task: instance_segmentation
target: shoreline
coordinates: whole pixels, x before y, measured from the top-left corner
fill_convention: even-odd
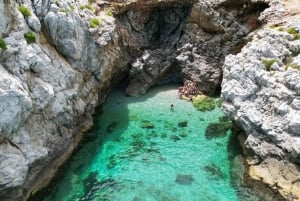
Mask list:
[[[251,185],[255,185],[260,189],[266,188],[272,191],[276,197],[276,199],[280,201],[291,200],[295,201],[300,200],[300,185],[293,184],[293,180],[297,180],[300,174],[299,167],[295,164],[285,160],[279,160],[270,157],[264,160],[259,161],[249,154],[245,145],[245,138],[244,134],[239,134],[238,137],[239,143],[242,148],[245,170],[245,181]],[[288,179],[284,178],[288,176]]]

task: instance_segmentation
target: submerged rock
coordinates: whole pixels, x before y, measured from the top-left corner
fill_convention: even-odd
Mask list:
[[[230,119],[224,116],[219,118],[219,122],[215,123],[210,123],[207,127],[205,131],[205,137],[208,139],[217,138],[226,136],[228,130],[229,131],[232,127],[232,123]]]
[[[185,132],[182,132],[178,135],[183,138],[184,138],[188,136],[189,135]]]
[[[83,180],[84,189],[84,193],[87,194],[90,192],[93,187],[100,183],[97,178],[97,175],[99,175],[95,172],[91,172],[86,179]]]
[[[115,129],[118,123],[114,121],[115,122],[113,122],[107,126],[106,131],[108,133],[112,133]]]
[[[178,127],[187,127],[188,123],[187,121],[183,121],[178,123]]]
[[[218,179],[223,179],[224,177],[223,173],[222,172],[218,166],[216,166],[213,162],[212,164],[205,166],[204,169],[206,172],[210,174],[214,177]]]
[[[107,164],[107,168],[110,169],[115,167],[117,162],[116,159],[117,161],[117,156],[115,155],[113,155],[109,157],[109,163]]]
[[[181,138],[176,135],[173,135],[169,138],[175,142],[179,141]]]
[[[135,141],[130,144],[134,149],[139,150],[146,146],[146,142],[145,142],[141,140],[136,140],[138,141]]]
[[[84,195],[81,199],[80,197],[80,201],[89,200],[93,199],[95,195],[98,199],[103,200],[105,200],[105,196],[107,198],[109,198],[110,192],[118,191],[120,190],[120,186],[117,182],[117,181],[111,178],[106,179],[99,181],[98,181],[97,177],[97,173],[93,172],[88,175],[88,177],[83,181],[84,185]],[[102,198],[103,199],[99,198],[99,193]]]
[[[136,115],[130,115],[129,117],[129,121],[137,121],[138,120],[138,116]]]
[[[139,133],[133,133],[135,134],[131,134],[131,136],[133,139],[134,140],[138,140],[142,138],[143,136],[143,134]]]
[[[194,178],[193,175],[185,174],[178,174],[176,177],[176,178],[175,182],[181,185],[189,185],[193,183],[194,182]]]
[[[160,137],[164,139],[165,137],[166,139],[167,135],[166,133],[162,133]]]
[[[146,136],[147,139],[156,138],[158,137],[158,134],[157,133],[153,131],[152,133],[147,134],[147,138]]]
[[[151,129],[154,128],[154,124],[150,121],[146,120],[143,120],[141,123],[141,128]]]

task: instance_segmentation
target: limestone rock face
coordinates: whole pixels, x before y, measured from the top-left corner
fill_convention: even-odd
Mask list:
[[[213,94],[220,90],[220,84],[222,80],[222,71],[221,67],[223,63],[224,59],[227,54],[238,52],[244,43],[248,34],[259,26],[261,23],[259,16],[262,11],[268,7],[268,4],[262,1],[253,2],[251,1],[242,1],[231,3],[228,1],[220,1],[216,2],[212,1],[200,1],[192,7],[191,13],[184,30],[184,34],[180,41],[181,46],[176,50],[180,53],[176,58],[181,69],[181,75],[184,80],[187,79],[195,81],[197,85],[198,90],[206,94]]]
[[[0,147],[1,151],[0,158],[1,162],[0,177],[0,181],[1,189],[0,194],[4,193],[3,189],[10,189],[22,186],[26,177],[28,169],[28,162],[22,152],[17,148],[13,146],[7,142],[3,143],[1,143]],[[9,199],[14,200],[19,200],[22,195],[22,191],[18,190],[20,191],[14,191],[14,194],[11,194]]]
[[[300,53],[299,48],[299,41],[296,35],[288,33],[290,28],[300,31],[299,23],[291,22],[280,28],[265,28],[251,35],[252,39],[242,50],[238,55],[228,55],[225,60],[223,69],[222,95],[224,112],[234,120],[246,133],[245,145],[252,157],[259,162],[264,161],[264,165],[254,165],[251,170],[255,171],[256,178],[260,177],[271,186],[277,183],[274,171],[268,172],[268,165],[282,168],[283,164],[278,159],[292,161],[297,164],[300,164],[299,124],[300,120],[299,95],[300,75],[298,59]],[[289,184],[280,187],[283,196],[287,198],[289,194],[299,196],[300,189],[298,184],[289,181]],[[277,185],[284,185],[285,181],[280,180]],[[283,173],[277,176],[285,178]]]
[[[149,7],[143,7],[151,1],[142,3],[138,1],[137,3],[129,3],[124,7],[120,17],[120,21],[127,25],[130,24],[132,28],[123,32],[122,35],[126,35],[124,43],[134,48],[145,49],[141,55],[132,65],[130,72],[127,94],[132,95],[139,95],[145,93],[148,88],[161,81],[166,73],[174,72],[180,75],[182,80],[190,79],[196,82],[198,90],[207,94],[214,94],[219,90],[222,77],[222,73],[221,66],[225,56],[230,53],[238,51],[243,43],[243,39],[252,31],[260,25],[259,15],[264,9],[268,7],[268,4],[262,1],[255,2],[249,1],[242,2],[235,6],[230,6],[228,1],[197,1],[192,7],[189,1],[181,1],[186,6],[182,8],[167,9],[155,8],[161,3],[153,4]],[[124,15],[124,9],[132,8],[136,4],[139,6],[140,10],[130,9]],[[149,49],[148,48],[149,44],[156,44]]]
[[[138,58],[132,62],[129,74],[129,84],[127,90],[126,89],[127,94],[134,96],[143,94],[152,86],[158,83],[166,74],[172,70],[175,59],[175,46],[180,37],[183,27],[189,11],[189,8],[171,8],[167,9],[157,8],[151,11],[148,15],[139,11],[128,11],[127,16],[122,18],[123,24],[130,24],[136,30],[129,30],[125,28],[125,33],[122,37],[126,40],[124,43],[129,45],[134,52],[136,48],[145,50],[133,54]],[[125,37],[130,34],[132,36]]]
[[[0,102],[1,100],[0,111],[1,111],[0,122],[1,128],[0,126],[1,137],[8,137],[20,127],[25,121],[28,117],[32,110],[32,102],[26,90],[22,87],[22,83],[20,81],[13,77],[0,65]]]
[[[299,150],[292,148],[297,146],[299,131],[299,120],[298,93],[296,89],[300,82],[300,72],[289,64],[289,60],[294,60],[293,55],[298,55],[300,52],[290,47],[297,45],[298,41],[293,39],[293,36],[284,31],[278,31],[275,29],[264,29],[253,36],[254,40],[246,45],[239,54],[227,56],[223,67],[224,77],[222,85],[222,96],[224,100],[223,105],[224,111],[236,121],[249,135],[246,144],[259,156],[263,158],[272,155],[277,155],[277,157],[286,157],[291,158],[299,163]]]
[[[63,12],[59,12],[59,8],[52,5],[50,12],[48,12],[44,19],[44,23],[46,31],[49,35],[51,39],[51,42],[55,45],[59,52],[61,52],[64,56],[74,60],[79,60],[83,56],[84,40],[85,35],[84,32],[87,31],[87,27],[83,24],[84,22],[76,14],[72,12],[67,15]]]
[[[80,5],[70,1],[64,1],[57,4],[51,1],[24,1],[16,2],[11,0],[0,2],[1,17],[0,22],[1,30],[0,34],[7,46],[6,50],[0,49],[0,109],[1,113],[0,122],[0,201],[13,201],[25,200],[33,193],[40,189],[48,183],[55,173],[57,169],[67,158],[76,147],[84,131],[92,126],[92,115],[96,106],[104,101],[106,95],[114,82],[118,80],[130,60],[124,56],[126,50],[120,49],[114,18],[103,14],[97,17],[103,22],[100,27],[90,28],[89,19],[96,17],[93,12],[78,9]],[[26,18],[16,8],[20,5],[25,5],[33,14]],[[36,42],[28,43],[23,35],[27,32],[33,32]],[[74,8],[69,7],[73,4]]]
[[[265,12],[272,13],[278,4],[277,0],[269,2],[248,0],[235,2],[229,0],[213,1],[194,0],[130,1],[126,3],[115,1],[105,2],[115,6],[115,16],[111,16],[99,2],[89,4],[88,0],[75,1],[71,0],[60,1],[46,0],[0,0],[0,34],[7,46],[6,50],[0,49],[0,201],[16,201],[25,200],[48,183],[60,165],[67,159],[82,137],[82,133],[92,126],[92,115],[96,106],[103,102],[111,87],[122,79],[128,77],[127,93],[134,96],[143,94],[152,86],[163,81],[194,80],[198,89],[204,93],[212,94],[219,90],[222,76],[222,65],[227,54],[238,52],[245,43],[248,34],[255,30],[266,17]],[[289,33],[283,36],[276,36],[277,32],[267,31],[261,33],[260,37],[271,36],[265,41],[252,46],[248,45],[238,56],[227,56],[224,67],[225,77],[223,85],[224,108],[227,114],[236,120],[250,134],[246,144],[263,157],[273,154],[280,156],[287,155],[299,162],[299,113],[300,101],[294,97],[300,94],[299,73],[291,68],[284,72],[283,64],[292,52],[300,52],[300,45]],[[264,68],[260,57],[261,53],[265,59],[274,58],[278,61],[269,67],[275,72],[272,76]],[[23,16],[17,7],[23,4],[32,12],[32,16]],[[23,35],[31,31],[33,44]],[[296,66],[300,63],[299,58],[295,57],[290,65]],[[259,15],[270,4],[272,8]],[[242,63],[247,74],[239,68]],[[270,48],[270,44],[275,44],[275,48]],[[276,90],[277,95],[272,94],[272,90]],[[247,63],[243,56],[248,56]]]

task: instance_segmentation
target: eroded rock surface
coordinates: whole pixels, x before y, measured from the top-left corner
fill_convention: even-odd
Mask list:
[[[0,97],[1,101],[0,108],[1,113],[0,124],[0,197],[2,201],[21,200],[26,199],[30,195],[47,184],[58,168],[76,147],[82,135],[81,133],[92,126],[92,115],[96,106],[103,101],[113,82],[117,81],[119,74],[123,72],[128,61],[123,55],[116,32],[114,18],[106,15],[101,27],[90,28],[88,20],[95,15],[86,9],[80,10],[80,5],[70,1],[62,2],[46,1],[40,2],[24,1],[20,2],[10,1],[2,1],[0,5],[1,9],[5,8],[6,12],[1,13],[1,34],[7,46],[7,50],[0,49]],[[35,34],[37,43],[28,44],[24,37],[24,33],[31,31]],[[19,5],[24,5],[32,12],[28,18],[17,9]],[[102,16],[98,16],[100,21]]]
[[[127,12],[127,23],[131,25],[135,30],[129,34],[140,34],[137,36],[125,38],[134,38],[134,42],[127,42],[135,47],[147,49],[142,54],[132,65],[127,92],[130,95],[139,95],[145,93],[147,89],[155,84],[167,74],[173,73],[176,78],[176,73],[180,74],[180,78],[184,80],[194,80],[199,91],[211,95],[219,91],[222,78],[222,71],[221,67],[225,56],[230,53],[238,52],[244,43],[248,34],[259,27],[261,22],[258,18],[261,12],[268,7],[268,4],[262,1],[255,2],[247,1],[234,2],[235,7],[226,1],[200,1],[195,3],[191,8],[188,3],[184,9],[175,8],[166,10],[162,9],[152,11],[149,15],[147,11],[131,11]],[[149,41],[156,45],[148,47]],[[182,4],[190,2],[188,1],[183,1]]]
[[[227,54],[238,52],[248,39],[248,34],[259,27],[262,21],[272,15],[279,15],[280,7],[277,0],[271,2],[246,0],[242,1],[223,0],[217,1],[176,0],[150,1],[143,0],[123,2],[113,1],[107,2],[97,1],[91,4],[86,0],[77,1],[71,0],[62,1],[46,0],[41,1],[31,0],[0,0],[0,34],[7,46],[7,50],[0,48],[0,120],[0,201],[25,200],[48,183],[60,165],[67,159],[82,137],[82,133],[92,126],[92,115],[96,106],[102,103],[113,84],[129,75],[127,93],[131,95],[139,95],[145,93],[149,87],[164,81],[193,80],[196,84],[199,91],[212,95],[219,90],[222,77],[221,67]],[[264,117],[261,113],[268,110],[269,104],[263,105],[268,109],[239,111],[240,107],[227,100],[236,99],[245,100],[250,92],[256,92],[259,85],[279,87],[281,97],[273,100],[281,105],[276,106],[276,115],[290,115],[283,121],[289,125],[276,130],[277,120],[272,124],[259,124],[268,134],[259,141],[249,135],[248,145],[254,144],[262,157],[275,153],[279,156],[283,156],[290,151],[291,158],[298,161],[298,144],[288,147],[286,139],[295,140],[299,131],[298,110],[300,104],[298,99],[293,98],[295,94],[300,92],[297,71],[287,70],[284,77],[274,75],[274,79],[270,80],[259,59],[254,59],[258,64],[256,75],[261,76],[257,84],[252,80],[242,76],[240,80],[234,77],[241,72],[229,74],[230,68],[238,68],[238,62],[246,62],[229,56],[225,63],[225,75],[234,78],[232,82],[226,77],[224,83],[224,108],[233,118],[235,113],[241,114],[242,120],[237,120],[248,131],[254,123],[259,123]],[[278,59],[277,63],[272,65],[271,69],[283,69],[281,62],[288,57],[291,51],[300,51],[299,44],[293,41],[290,35],[286,34],[287,42],[279,37],[275,48],[265,48],[266,55]],[[33,32],[37,42],[29,44],[23,36],[28,32]],[[31,16],[24,16],[18,9],[21,4],[31,11]],[[242,90],[239,82],[243,79],[251,84],[248,89]],[[284,81],[284,85],[271,84],[278,77]],[[259,103],[266,103],[258,94],[252,98]],[[111,16],[113,9],[109,5],[115,5],[116,16]],[[263,150],[259,143],[265,143],[269,149]],[[269,137],[280,131],[284,134],[277,137]],[[253,55],[244,53],[249,59],[256,56],[255,50]],[[293,65],[297,65],[299,58],[294,57]],[[271,93],[263,87],[261,93]],[[254,130],[257,137],[260,130]],[[271,32],[270,38],[277,36]],[[272,38],[265,43],[273,43]]]
[[[299,99],[300,75],[298,58],[300,53],[299,39],[296,33],[300,33],[299,18],[296,18],[283,26],[274,24],[270,27],[266,27],[251,36],[253,40],[245,46],[239,54],[227,56],[223,67],[224,78],[222,85],[223,109],[227,115],[231,117],[246,133],[245,145],[248,150],[248,154],[253,157],[250,163],[253,167],[249,169],[256,174],[255,179],[261,177],[263,181],[272,186],[276,183],[282,195],[287,198],[295,195],[295,199],[300,199],[299,195],[300,189],[298,183],[291,181],[287,184],[283,181],[277,178],[271,178],[278,173],[278,177],[284,177],[289,174],[278,169],[284,166],[284,160],[293,162],[299,165],[300,161],[299,114],[300,116]],[[298,168],[293,168],[294,172],[300,173]],[[295,33],[291,33],[291,29],[295,30]]]

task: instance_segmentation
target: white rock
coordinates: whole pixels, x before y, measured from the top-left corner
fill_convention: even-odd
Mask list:
[[[22,86],[21,82],[13,77],[0,65],[0,110],[1,115],[0,116],[0,126],[1,134],[5,134],[8,135],[17,130],[26,120],[30,114],[32,107],[32,102],[27,93]]]
[[[296,135],[300,135],[300,102],[296,96],[300,94],[300,71],[290,68],[287,71],[283,70],[285,61],[289,58],[292,52],[298,51],[298,42],[290,41],[285,37],[281,37],[287,34],[272,30],[266,29],[257,33],[256,41],[251,42],[246,45],[239,54],[227,56],[223,67],[224,71],[223,77],[222,88],[223,110],[227,114],[243,128],[248,136],[247,141],[247,147],[262,158],[269,156],[269,155],[281,157],[292,158],[296,161],[300,162],[300,158],[296,155],[300,155],[300,150],[295,148],[291,151],[291,147],[296,147],[299,145],[293,140]],[[267,72],[262,63],[263,57],[273,58],[277,60],[276,65],[271,67],[271,72]],[[293,65],[298,65],[300,56],[293,57]]]
[[[40,32],[41,30],[41,24],[39,20],[36,16],[37,15],[33,14],[27,18],[27,20],[28,26],[36,32]]]
[[[298,112],[291,112],[289,115],[290,120],[288,126],[289,124],[289,128],[291,133],[296,135],[300,135],[300,111]]]

